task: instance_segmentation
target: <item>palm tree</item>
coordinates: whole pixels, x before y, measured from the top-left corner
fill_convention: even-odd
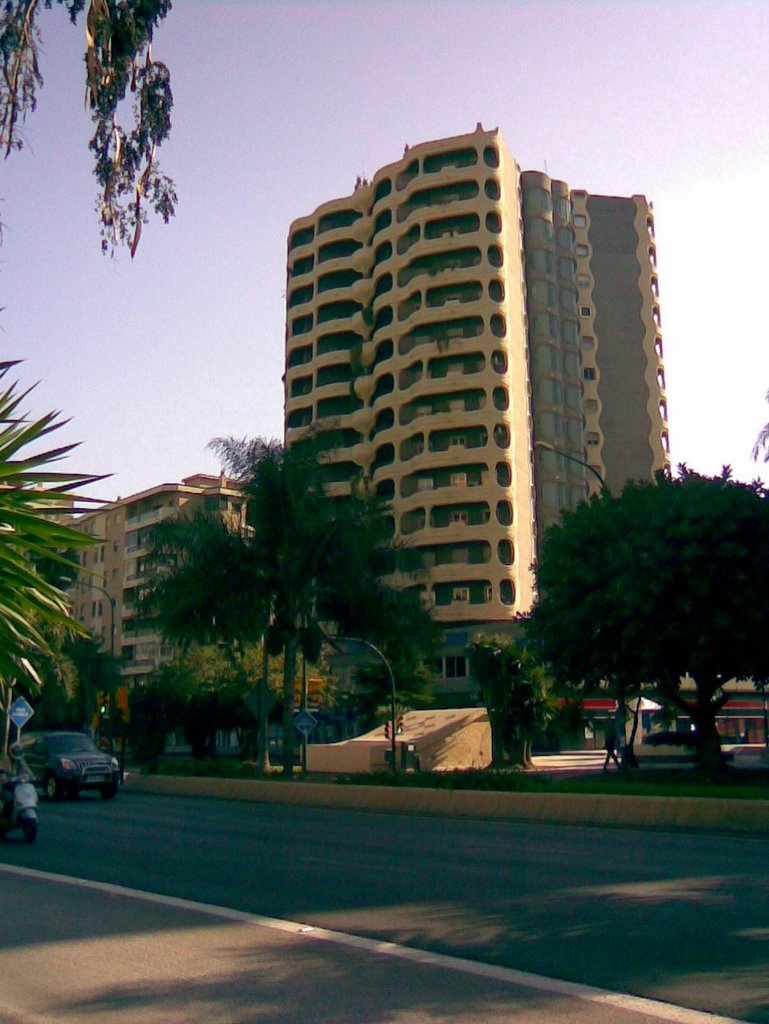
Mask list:
[[[46,627],[59,628],[71,634],[86,632],[69,614],[66,593],[38,569],[40,563],[59,563],[63,575],[77,570],[77,564],[67,550],[95,543],[94,539],[58,522],[54,517],[74,510],[74,489],[102,478],[57,471],[50,467],[75,449],[75,444],[39,451],[30,451],[44,438],[65,424],[54,411],[32,421],[19,408],[32,389],[20,393],[14,381],[0,389],[0,706],[7,712],[15,680],[23,678],[34,688],[41,686],[41,678],[33,663],[33,654],[51,652]],[[0,383],[4,381],[18,361],[0,361]]]
[[[241,481],[247,499],[249,539],[261,563],[262,576],[270,601],[270,624],[266,635],[271,653],[284,653],[283,698],[283,730],[284,774],[292,778],[296,735],[293,725],[293,704],[298,652],[309,662],[317,661],[324,638],[323,628],[364,637],[383,627],[394,590],[381,579],[397,567],[397,551],[391,543],[389,522],[382,501],[358,491],[343,499],[329,497],[324,488],[324,453],[329,445],[323,437],[309,437],[286,449],[277,441],[218,439],[211,443],[228,471]]]
[[[759,433],[752,451],[752,458],[756,462],[763,451],[763,462],[769,462],[769,422],[762,427]],[[768,403],[769,401],[769,390],[765,396]]]

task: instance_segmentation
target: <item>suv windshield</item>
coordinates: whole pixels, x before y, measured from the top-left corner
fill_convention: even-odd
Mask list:
[[[47,741],[48,745],[50,751],[57,754],[92,753],[98,753],[100,752],[93,742],[85,735],[73,734],[68,735],[50,736]]]

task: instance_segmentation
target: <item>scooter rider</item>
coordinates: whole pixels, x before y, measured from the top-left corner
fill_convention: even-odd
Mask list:
[[[23,747],[21,743],[15,742],[9,746],[8,757],[4,760],[10,767],[0,767],[0,777],[4,777],[2,782],[3,804],[3,815],[6,820],[10,820],[14,807],[14,796],[15,782],[21,778],[31,779],[31,773],[23,755]]]

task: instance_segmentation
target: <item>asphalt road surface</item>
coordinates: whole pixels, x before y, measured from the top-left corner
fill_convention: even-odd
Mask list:
[[[41,831],[35,846],[9,842],[0,846],[0,861],[260,915],[257,919],[231,920],[225,910],[205,914],[191,906],[150,903],[113,890],[79,889],[50,880],[0,873],[1,1022],[104,1021],[298,1021],[400,1022],[595,1021],[693,1020],[570,990],[520,986],[514,970],[769,1024],[769,841],[764,839],[528,825],[373,814],[122,794],[112,803],[86,798],[74,803],[41,805]],[[76,988],[56,1005],[59,980],[47,992],[37,959]],[[43,987],[27,1003],[13,1002],[13,985],[27,974]],[[416,962],[409,950],[426,950],[471,962],[457,970],[455,961]],[[399,944],[395,950],[356,945],[356,936]],[[262,917],[297,923],[286,932]],[[488,978],[479,964],[502,969]],[[321,928],[343,935],[324,938]]]

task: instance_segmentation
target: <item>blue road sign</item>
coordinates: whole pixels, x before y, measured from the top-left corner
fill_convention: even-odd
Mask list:
[[[293,725],[302,735],[306,736],[310,734],[317,725],[317,720],[308,710],[304,709],[293,718]]]
[[[34,714],[34,710],[24,697],[18,697],[12,704],[9,711],[9,715],[10,719],[19,730],[25,725]]]

